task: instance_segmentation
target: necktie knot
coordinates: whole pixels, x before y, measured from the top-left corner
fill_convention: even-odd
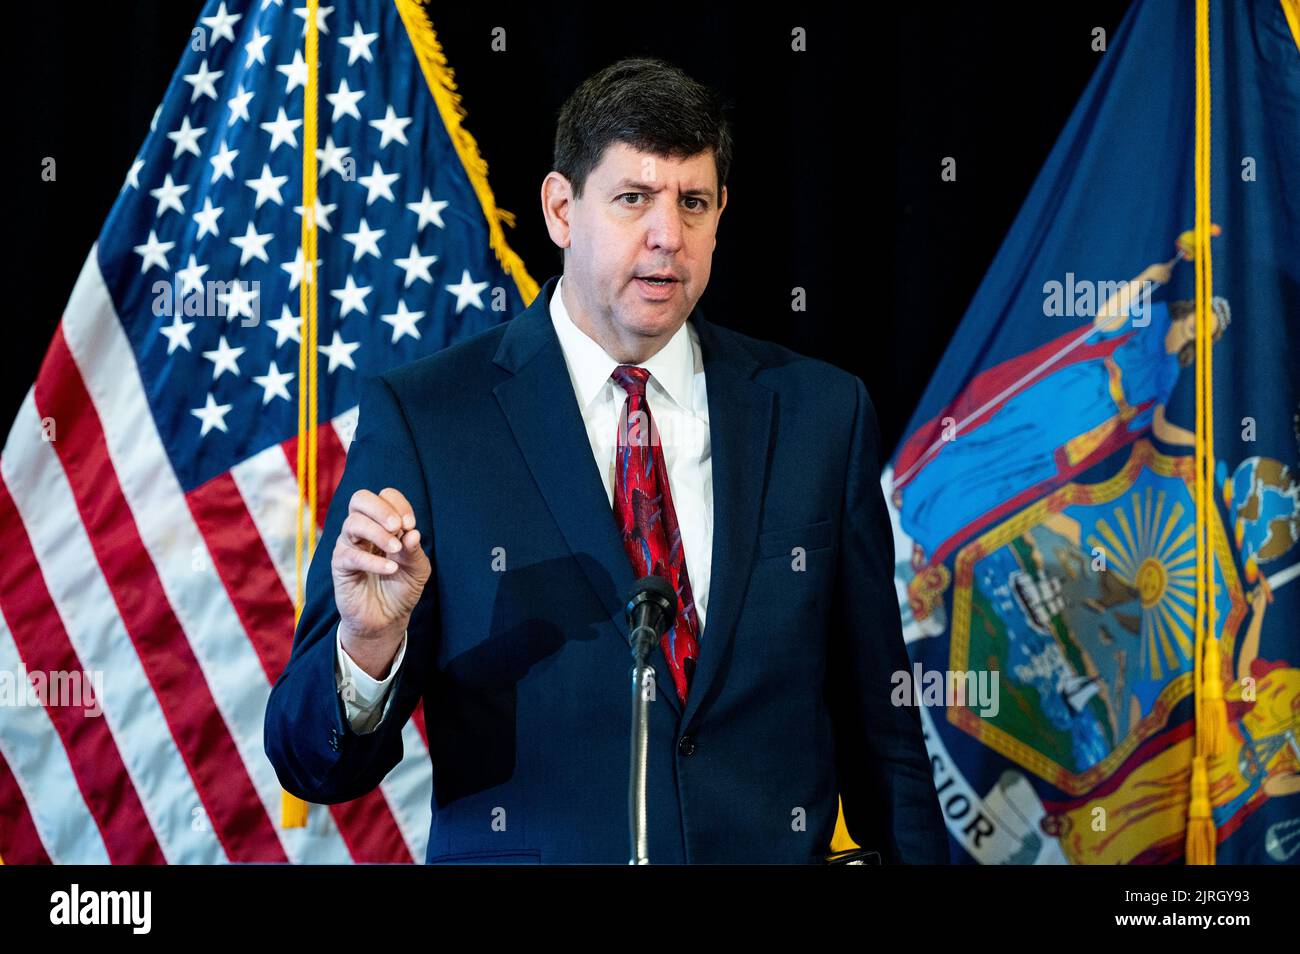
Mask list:
[[[618,365],[610,376],[616,383],[622,387],[629,396],[644,396],[649,375],[649,371],[645,368],[628,365]]]

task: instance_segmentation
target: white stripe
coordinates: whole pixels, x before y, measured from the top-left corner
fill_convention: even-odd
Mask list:
[[[307,828],[280,828],[281,787],[263,749],[263,719],[270,690],[269,681],[222,584],[217,579],[204,539],[192,517],[145,398],[135,358],[98,269],[97,246],[91,252],[71,296],[63,319],[63,333],[102,422],[108,450],[124,495],[169,602],[188,639],[216,705],[225,722],[288,857],[295,863],[343,863],[351,858],[331,819]],[[193,570],[194,557],[201,556],[204,570]]]
[[[402,759],[389,773],[381,784],[381,788],[388,802],[398,826],[415,862],[420,865],[424,862],[431,822],[432,778],[431,761],[422,737],[416,727],[413,719],[408,719],[402,730],[403,752]]]
[[[345,453],[349,451],[354,437],[359,417],[359,405],[355,405],[337,416],[331,421]]]
[[[276,444],[238,463],[231,471],[231,475],[242,497],[246,508],[265,546],[286,594],[292,603],[295,587],[295,564],[296,532],[294,524],[298,496],[297,483],[281,446]],[[304,582],[310,561],[304,560]]]
[[[57,864],[110,864],[110,859],[97,824],[82,796],[61,739],[44,706],[15,706],[3,708],[0,720],[0,752],[8,763],[21,790],[39,837],[50,859]],[[8,624],[0,614],[0,669],[26,680],[27,674]]]
[[[193,824],[202,803],[114,601],[80,517],[70,485],[51,443],[38,439],[15,443],[0,465],[72,647],[85,671],[102,673],[102,712],[167,862],[213,864],[228,860],[211,826]],[[33,435],[40,432],[33,392],[29,391],[15,422],[15,430]]]

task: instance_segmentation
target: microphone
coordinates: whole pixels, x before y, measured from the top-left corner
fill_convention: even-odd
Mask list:
[[[638,660],[645,660],[653,648],[672,625],[676,617],[677,594],[670,582],[663,577],[650,575],[642,578],[631,587],[625,608],[629,625],[629,641],[632,646],[634,657]]]

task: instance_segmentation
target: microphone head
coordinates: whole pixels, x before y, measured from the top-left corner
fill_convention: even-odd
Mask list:
[[[630,621],[638,605],[649,602],[656,605],[669,621],[676,617],[677,594],[671,583],[665,577],[650,575],[640,579],[631,587],[625,606],[626,612]]]

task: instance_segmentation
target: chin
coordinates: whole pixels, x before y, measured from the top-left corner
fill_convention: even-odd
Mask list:
[[[681,324],[681,317],[676,310],[672,310],[648,304],[645,308],[630,316],[627,326],[639,333],[650,335],[657,335],[674,330]]]

